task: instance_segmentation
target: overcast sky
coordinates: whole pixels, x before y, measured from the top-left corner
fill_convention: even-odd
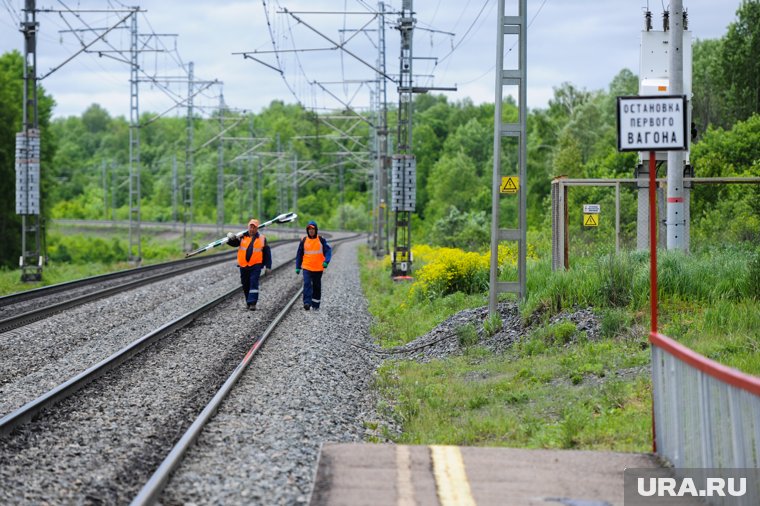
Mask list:
[[[138,33],[177,34],[155,38],[146,47],[161,47],[167,51],[142,53],[138,108],[143,112],[163,113],[187,96],[187,71],[188,63],[193,61],[197,91],[216,79],[224,84],[206,87],[193,101],[206,112],[218,105],[221,92],[228,107],[258,112],[273,100],[298,101],[308,108],[369,108],[378,61],[378,34],[377,3],[370,0],[133,0],[125,5],[138,5],[146,11],[138,16]],[[654,16],[654,29],[662,30],[662,12],[668,1],[646,0],[528,0],[528,107],[545,108],[554,88],[566,81],[588,90],[606,89],[612,78],[625,67],[638,74],[640,37],[647,3]],[[128,64],[117,60],[129,56],[129,30],[115,29],[91,48],[103,51],[103,56],[84,53],[63,64],[81,46],[77,36],[88,42],[123,18],[126,12],[50,13],[39,13],[38,69],[41,77],[62,64],[41,83],[57,102],[54,116],[80,115],[91,103],[98,103],[113,115],[129,117],[130,92]],[[494,79],[497,0],[413,0],[417,28],[414,32],[415,86],[457,87],[457,92],[445,92],[451,102],[469,97],[476,104],[494,101]],[[696,40],[722,37],[742,0],[683,0],[689,19],[689,29]],[[0,52],[23,49],[23,38],[18,29],[24,0],[0,0]],[[386,5],[386,73],[394,78],[399,72],[399,32],[394,29],[402,0],[390,0]],[[72,0],[37,0],[37,9],[125,9],[118,1]],[[397,103],[396,84],[388,83],[387,102]],[[259,52],[253,56],[264,63],[246,59],[239,52]],[[185,108],[167,114],[185,114]],[[157,79],[160,84],[148,83],[149,77]],[[343,40],[345,51],[335,49]]]

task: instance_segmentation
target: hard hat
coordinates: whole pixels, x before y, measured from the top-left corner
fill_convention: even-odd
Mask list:
[[[258,227],[259,225],[259,220],[255,219],[251,219],[248,224],[250,226],[252,225]]]

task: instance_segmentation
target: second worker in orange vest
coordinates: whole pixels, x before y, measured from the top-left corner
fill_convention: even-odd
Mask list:
[[[318,228],[316,222],[310,221],[306,228],[307,236],[300,241],[296,259],[296,275],[303,269],[304,286],[303,291],[303,302],[305,310],[313,309],[319,310],[321,302],[321,280],[323,272],[331,260],[331,248],[325,239],[318,235]]]
[[[258,232],[259,220],[251,219],[248,225],[248,230],[239,239],[232,233],[228,233],[228,246],[238,247],[237,261],[240,271],[241,282],[248,309],[255,311],[259,296],[259,280],[272,266],[271,251],[265,236]]]

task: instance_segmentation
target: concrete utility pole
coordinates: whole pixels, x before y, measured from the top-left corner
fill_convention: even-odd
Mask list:
[[[687,251],[688,245],[685,208],[685,195],[683,178],[684,174],[684,151],[669,151],[667,156],[668,160],[667,167],[667,250],[675,249]],[[669,34],[669,61],[670,95],[682,95],[684,91],[684,62],[683,39],[684,30],[683,21],[683,0],[672,0],[670,4],[671,8],[671,24]]]
[[[36,7],[35,0],[25,0],[24,20],[21,24],[21,31],[25,38],[23,72],[23,118],[22,131],[16,135],[16,213],[22,216],[22,229],[20,266],[22,271],[21,281],[40,281],[42,277],[42,269],[43,261],[41,247],[41,234],[42,220],[40,214],[40,136],[38,118],[36,38],[39,24],[36,20]]]
[[[642,32],[640,55],[639,88],[638,94],[642,96],[671,95],[687,95],[687,126],[691,119],[691,35],[687,28],[687,17],[681,2],[669,4],[679,12],[664,11],[662,18],[662,31],[653,30],[652,13],[648,10],[645,14],[645,28]],[[661,187],[656,188],[658,215],[662,217],[657,223],[658,229],[657,237],[658,247],[689,251],[689,210],[691,181],[683,181],[694,176],[688,160],[688,151],[660,151],[656,152],[657,167],[667,161],[667,192]],[[635,172],[637,187],[637,250],[649,250],[649,152],[644,151],[640,153],[640,162]]]

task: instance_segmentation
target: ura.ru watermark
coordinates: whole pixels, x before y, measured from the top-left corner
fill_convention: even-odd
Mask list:
[[[626,469],[624,473],[625,506],[636,506],[702,504],[728,506],[760,506],[760,469],[679,469],[665,468],[645,469]]]

